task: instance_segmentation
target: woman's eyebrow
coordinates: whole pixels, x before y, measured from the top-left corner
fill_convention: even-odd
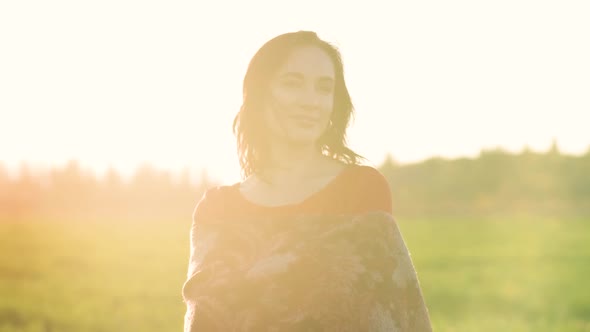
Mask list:
[[[303,79],[303,74],[296,72],[287,72],[280,75],[280,78],[292,78]]]
[[[278,77],[283,78],[287,78],[304,79],[304,75],[302,73],[296,72],[287,72],[282,74]],[[332,83],[334,82],[334,78],[330,76],[322,76],[317,79],[317,80],[322,82],[323,83]]]

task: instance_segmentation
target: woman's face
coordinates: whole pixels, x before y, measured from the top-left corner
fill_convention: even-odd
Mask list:
[[[264,113],[264,117],[270,133],[270,139],[282,141],[290,145],[313,145],[321,136],[328,126],[333,109],[334,99],[335,78],[334,65],[329,56],[319,48],[314,46],[306,46],[294,50],[270,80],[269,92]]]

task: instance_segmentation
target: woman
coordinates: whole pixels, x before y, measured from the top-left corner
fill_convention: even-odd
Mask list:
[[[251,60],[243,84],[243,104],[234,121],[233,128],[237,138],[239,160],[244,180],[229,186],[219,186],[208,190],[196,206],[193,216],[188,277],[183,287],[183,299],[186,304],[185,331],[431,331],[430,322],[412,262],[392,214],[391,193],[386,179],[374,167],[360,165],[361,157],[346,146],[345,131],[353,112],[353,106],[345,82],[340,54],[334,46],[322,40],[313,32],[301,31],[277,36],[263,45]]]

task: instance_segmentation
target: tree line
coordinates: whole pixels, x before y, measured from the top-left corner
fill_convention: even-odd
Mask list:
[[[390,183],[392,190],[394,213],[400,216],[425,217],[429,218],[438,217],[472,216],[476,218],[486,217],[519,216],[558,218],[563,217],[586,218],[590,217],[590,149],[582,156],[574,156],[561,154],[554,140],[552,147],[544,153],[537,153],[525,148],[522,152],[513,154],[498,148],[494,149],[482,150],[477,158],[459,158],[451,160],[435,157],[412,165],[400,165],[389,155],[379,168]]]
[[[23,163],[17,177],[10,177],[0,164],[0,220],[40,218],[44,220],[61,219],[81,220],[90,219],[102,220],[106,218],[124,220],[172,220],[190,217],[192,210],[206,189],[216,184],[209,180],[204,170],[197,184],[192,180],[189,171],[185,170],[176,176],[165,170],[159,170],[149,164],[145,164],[138,168],[130,179],[124,179],[113,167],[99,180],[94,173],[82,169],[76,161],[71,161],[61,168],[53,168],[47,171],[34,173]]]
[[[378,168],[391,185],[394,213],[399,218],[431,218],[521,216],[542,217],[590,217],[590,150],[581,156],[573,156],[561,154],[555,142],[549,151],[540,153],[525,149],[519,153],[509,153],[501,149],[482,150],[478,157],[450,159],[435,157],[414,164],[400,164],[389,154]],[[5,169],[0,165],[0,220],[42,218],[46,220],[65,218],[76,220],[92,219],[149,220],[167,220],[171,222],[189,219],[196,204],[206,189],[220,184],[211,181],[204,172],[197,184],[191,181],[188,170],[176,177],[166,171],[158,170],[148,165],[140,167],[129,181],[125,181],[113,168],[101,179],[81,169],[76,162],[72,161],[62,168],[55,168],[43,174],[33,174],[24,165],[17,177],[9,177]]]

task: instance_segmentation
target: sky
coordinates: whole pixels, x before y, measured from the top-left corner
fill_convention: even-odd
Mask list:
[[[435,156],[449,158],[476,157],[482,149],[500,148],[516,153],[527,147],[534,151],[547,151],[555,138],[562,153],[583,154],[590,146],[590,1],[352,1],[348,2],[304,0],[286,2],[254,0],[244,1],[25,1],[0,2],[0,163],[9,170],[16,170],[24,161],[33,168],[60,167],[72,160],[101,176],[110,166],[129,177],[142,163],[173,172],[189,169],[195,175],[206,169],[209,176],[224,184],[240,181],[236,144],[230,127],[241,102],[241,84],[250,58],[263,43],[275,36],[289,31],[312,30],[341,49],[346,80],[357,113],[348,131],[349,146],[377,167],[389,152],[399,163],[413,163]]]

